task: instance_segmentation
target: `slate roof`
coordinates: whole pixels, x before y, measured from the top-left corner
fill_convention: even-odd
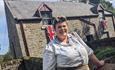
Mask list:
[[[81,3],[64,2],[44,2],[48,7],[52,9],[52,11],[53,17],[60,16],[58,15],[63,15],[68,17],[69,16],[86,16],[95,15],[99,15],[97,14],[92,12],[91,9],[91,8],[95,7],[93,5]],[[33,18],[37,18],[39,17],[35,17],[33,16],[38,8],[43,2],[37,1],[7,1],[6,3],[14,17],[14,18],[23,19]],[[107,12],[107,14],[111,14],[109,13]]]

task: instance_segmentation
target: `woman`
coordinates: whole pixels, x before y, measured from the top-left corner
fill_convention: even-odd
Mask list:
[[[43,70],[90,70],[88,66],[88,63],[89,59],[95,64],[99,67],[99,66],[103,66],[104,65],[104,61],[103,60],[99,61],[93,53],[93,50],[86,45],[78,35],[75,36],[71,34],[68,34],[68,25],[66,19],[67,18],[61,17],[57,17],[56,19],[55,17],[54,27],[56,35],[55,39],[50,42],[47,45],[44,50],[43,57]]]

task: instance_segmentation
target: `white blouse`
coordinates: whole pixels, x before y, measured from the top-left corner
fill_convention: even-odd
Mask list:
[[[68,39],[69,41],[67,45],[66,43],[66,45],[60,42],[58,42],[60,41],[56,38],[49,43],[45,48],[43,54],[43,70],[55,70],[56,67],[76,67],[83,64],[88,64],[88,55],[89,55],[93,53],[93,50],[87,46],[81,45],[84,43],[78,42],[80,41],[76,39],[78,38],[74,38],[72,35],[68,35]]]

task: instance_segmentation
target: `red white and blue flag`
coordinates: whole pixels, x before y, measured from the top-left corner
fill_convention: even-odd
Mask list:
[[[47,29],[48,36],[50,40],[50,41],[54,39],[54,35],[55,35],[54,29],[52,25],[48,25],[46,29]]]

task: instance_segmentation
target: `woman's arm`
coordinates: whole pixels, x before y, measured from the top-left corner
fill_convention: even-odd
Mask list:
[[[54,51],[52,50],[52,46],[46,46],[46,47],[43,54],[43,70],[55,70],[56,63],[56,59]]]
[[[104,65],[105,63],[105,61],[104,60],[100,60],[92,53],[93,54],[89,55],[89,58],[91,61],[92,62],[98,67],[100,67]]]
[[[104,65],[105,64],[104,60],[100,60],[93,54],[93,50],[86,45],[85,43],[76,32],[71,33],[77,38],[86,49],[88,53],[89,57],[89,58],[91,61],[92,62],[97,66],[99,67]]]

